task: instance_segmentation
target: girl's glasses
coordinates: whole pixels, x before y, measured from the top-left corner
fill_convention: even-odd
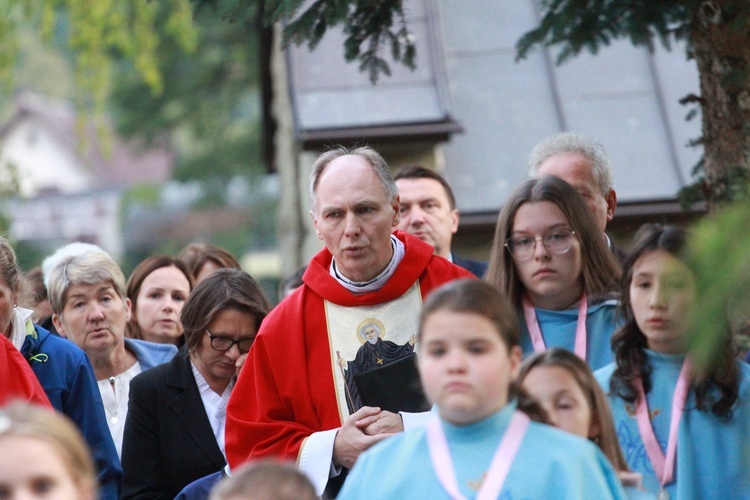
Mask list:
[[[525,261],[532,258],[536,248],[537,242],[541,241],[550,252],[556,254],[564,254],[570,250],[575,232],[569,228],[560,228],[552,231],[540,237],[522,236],[516,236],[507,239],[504,245],[508,250],[514,259],[521,261]]]

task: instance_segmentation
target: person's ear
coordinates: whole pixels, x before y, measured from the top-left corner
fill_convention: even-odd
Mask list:
[[[68,336],[65,330],[61,317],[56,314],[53,313],[52,317],[52,321],[54,326],[58,333],[61,337],[67,338]]]
[[[313,222],[317,237],[321,240],[323,240],[322,234],[321,233],[318,227],[318,220],[313,210],[310,210],[309,213]]]
[[[125,305],[126,309],[126,320],[128,323],[131,319],[132,315],[132,304],[130,298],[125,297],[124,300]]]
[[[460,217],[459,211],[457,209],[453,209],[451,212],[451,230],[452,234],[456,233],[458,229]]]
[[[396,227],[399,223],[400,219],[400,196],[397,195],[391,203],[391,205],[394,211],[394,214],[392,222],[392,227]]]
[[[515,380],[517,379],[519,374],[520,368],[522,362],[523,356],[522,350],[520,346],[514,346],[511,350],[509,354],[509,363],[510,361],[512,379]]]
[[[605,199],[607,206],[607,220],[610,221],[613,219],[615,213],[617,202],[617,198],[616,193],[614,189],[610,189],[610,190]]]

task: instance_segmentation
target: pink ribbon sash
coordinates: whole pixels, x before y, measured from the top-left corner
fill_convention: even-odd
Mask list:
[[[502,489],[508,473],[522,442],[529,425],[529,417],[517,409],[513,414],[506,430],[496,450],[476,498],[480,500],[497,499]],[[439,417],[434,417],[429,422],[427,428],[428,445],[433,468],[442,486],[454,500],[465,500],[464,496],[460,493],[446,438]]]
[[[679,425],[683,412],[689,389],[689,374],[691,369],[689,361],[686,359],[681,369],[673,395],[669,434],[666,453],[666,457],[656,438],[651,422],[646,398],[642,382],[640,378],[635,381],[638,394],[638,401],[636,411],[636,416],[640,435],[657,477],[662,487],[673,481],[674,470],[676,459],[676,449]]]
[[[538,321],[535,310],[533,305],[525,294],[522,301],[524,316],[534,349],[537,353],[546,351],[546,347]],[[577,356],[585,361],[586,360],[587,342],[586,321],[587,315],[587,295],[584,293],[580,301],[577,323],[574,351]]]

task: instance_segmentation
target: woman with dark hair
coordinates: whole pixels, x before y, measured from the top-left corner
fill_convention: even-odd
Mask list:
[[[521,318],[522,329],[521,344],[525,355],[555,347],[565,348],[576,353],[594,369],[604,366],[612,360],[610,338],[615,329],[616,293],[620,270],[581,195],[564,181],[552,176],[526,181],[514,191],[504,205],[498,220],[488,271],[487,280],[505,292]]]
[[[131,274],[126,285],[126,293],[131,302],[131,317],[126,326],[126,337],[160,343],[182,345],[184,341],[180,313],[193,287],[193,279],[191,273],[183,262],[168,256],[159,255],[149,257],[138,264]]]
[[[647,224],[640,229],[626,261],[623,275],[621,311],[626,323],[612,338],[616,362],[595,373],[601,385],[607,388],[620,443],[632,470],[643,474],[645,490],[658,494],[658,498],[748,498],[750,494],[750,469],[748,460],[750,447],[750,366],[735,359],[731,334],[714,340],[721,346],[720,355],[712,365],[702,369],[693,366],[687,339],[691,311],[696,299],[695,276],[682,258],[686,234],[676,227]]]
[[[224,450],[224,426],[227,402],[235,382],[238,358],[249,351],[259,327],[271,306],[256,281],[245,272],[234,269],[222,269],[213,273],[196,287],[183,308],[181,318],[185,333],[186,344],[172,361],[141,374],[131,381],[129,409],[124,436],[122,462],[125,473],[123,499],[142,497],[172,499],[190,482],[221,470],[226,462]]]
[[[183,249],[177,258],[185,263],[195,279],[195,283],[198,284],[215,270],[225,268],[241,269],[239,261],[228,251],[222,248],[206,243],[192,243]]]

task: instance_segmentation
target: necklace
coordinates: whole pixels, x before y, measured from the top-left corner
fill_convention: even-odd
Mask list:
[[[127,413],[127,401],[129,393],[129,385],[131,380],[141,371],[138,362],[125,371],[119,374],[98,381],[98,383],[107,419],[110,426],[117,426],[122,424]]]
[[[104,397],[102,398],[109,423],[112,425],[117,425],[120,420],[118,415],[120,403],[124,392],[124,384],[117,384],[119,376],[118,377],[110,376],[106,381],[109,387],[106,391],[111,391],[113,398]]]

